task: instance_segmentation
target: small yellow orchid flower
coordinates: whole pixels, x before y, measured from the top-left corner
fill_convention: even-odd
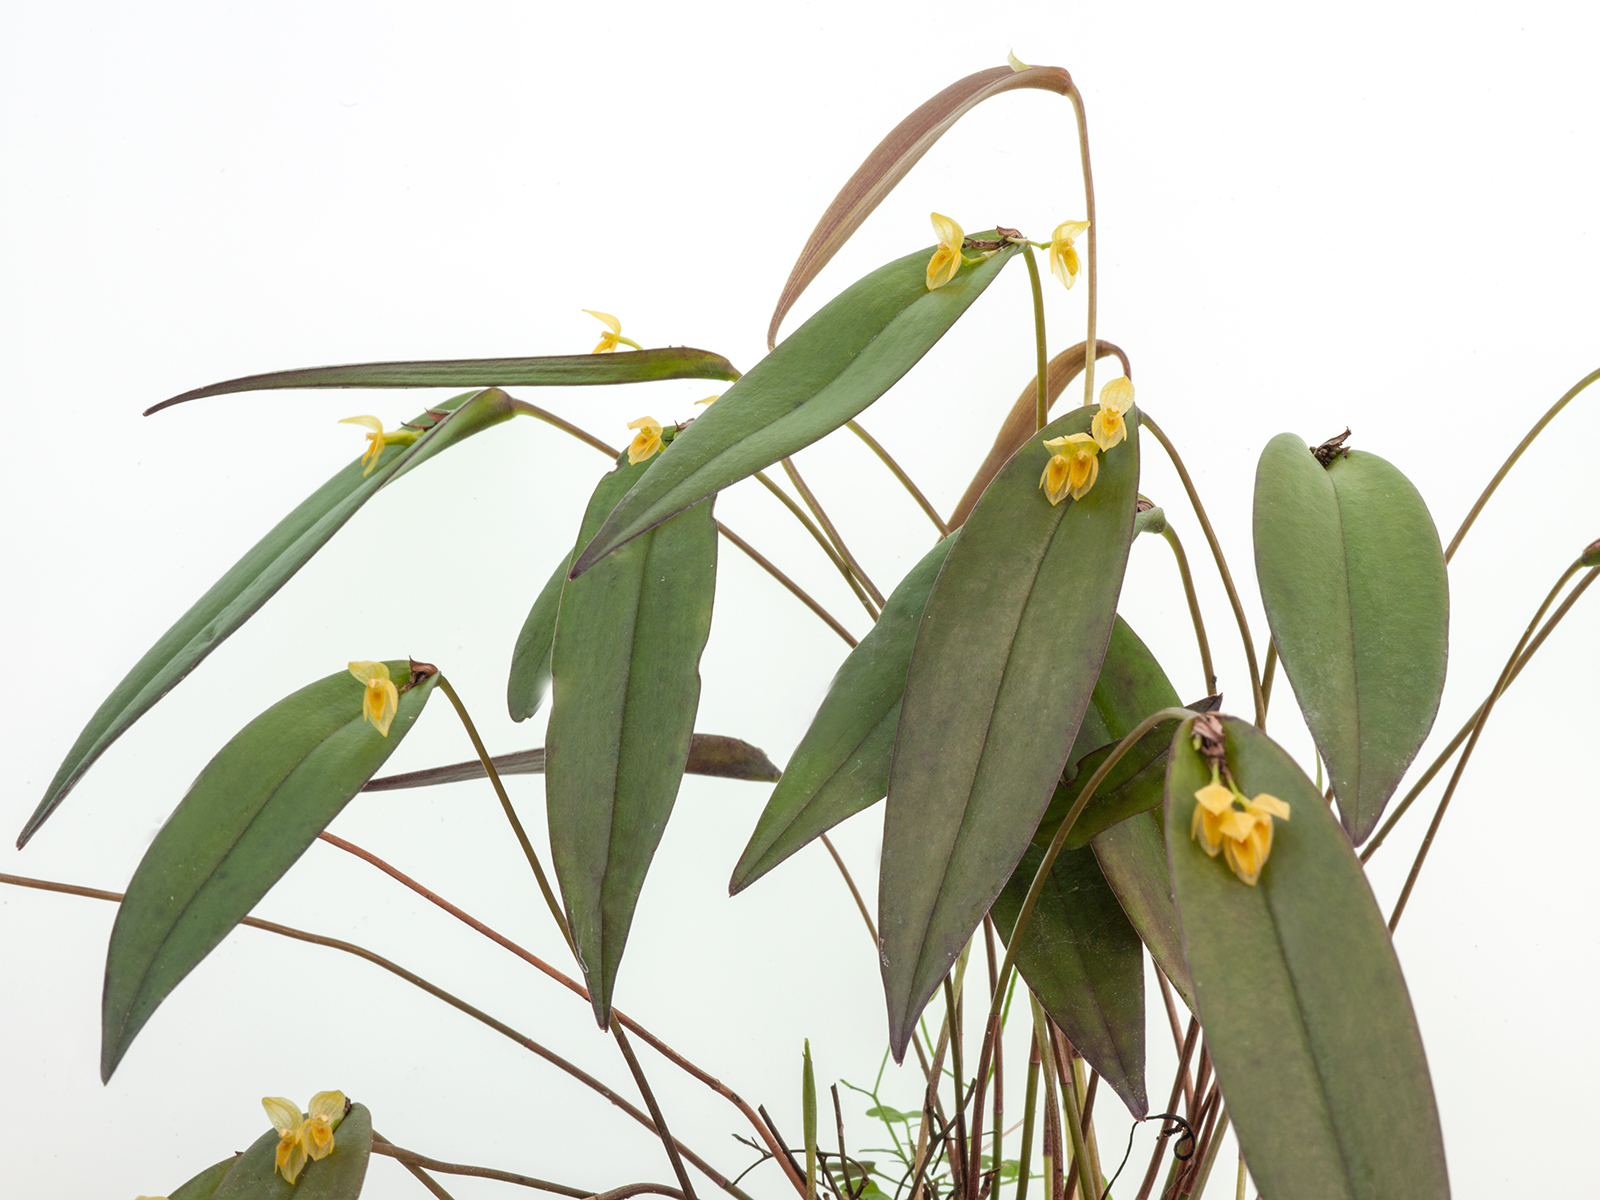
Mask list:
[[[614,352],[620,343],[637,350],[642,348],[638,343],[622,335],[620,322],[618,318],[610,314],[593,310],[581,310],[601,321],[609,330],[603,334],[591,353],[605,353]]]
[[[1134,403],[1134,388],[1130,380],[1125,377],[1119,377],[1108,382],[1102,389],[1099,400],[1099,410],[1093,418],[1091,429],[1094,439],[1103,451],[1108,451],[1126,438],[1126,425],[1122,417]]]
[[[275,1157],[275,1168],[292,1186],[307,1162],[307,1151],[300,1135],[302,1115],[297,1105],[283,1097],[263,1097],[262,1104],[280,1138]]]
[[[363,415],[343,419],[338,422],[358,425],[368,430],[367,436],[369,444],[361,459],[365,466],[363,478],[374,469],[385,446],[390,444],[408,445],[416,441],[418,433],[404,428],[385,432],[381,421],[375,416]]]
[[[1014,72],[1019,72],[1031,69],[1030,65],[1022,62],[1015,56],[1014,51],[1008,51],[1007,59],[1008,63]]]
[[[334,1150],[334,1132],[342,1121],[348,1107],[348,1102],[341,1090],[321,1091],[312,1097],[306,1120],[301,1127],[300,1138],[307,1155],[312,1161],[320,1161]]]
[[[1233,791],[1215,780],[1195,793],[1197,803],[1191,823],[1191,837],[1197,840],[1208,855],[1214,857],[1223,849],[1222,823],[1233,810]]]
[[[934,211],[929,215],[939,244],[929,262],[926,273],[926,285],[928,290],[935,290],[950,282],[955,276],[963,262],[962,246],[965,236],[961,226],[951,219]]]
[[[1067,221],[1057,227],[1052,235],[1049,253],[1049,264],[1052,272],[1069,290],[1073,285],[1082,265],[1074,246],[1074,239],[1084,234],[1089,228],[1088,221]]]
[[[719,399],[721,394],[716,394],[694,402],[694,406],[708,406],[718,399]]]
[[[1058,438],[1045,440],[1042,445],[1055,452],[1045,467],[1040,483],[1052,505],[1058,505],[1069,493],[1075,501],[1089,492],[1097,479],[1099,446],[1089,434],[1071,434]]]
[[[347,665],[351,675],[366,686],[363,701],[363,717],[372,723],[381,735],[386,737],[398,706],[398,690],[392,681],[386,663],[371,661],[352,661]]]
[[[653,417],[646,416],[629,423],[627,428],[638,431],[628,449],[629,463],[636,464],[649,459],[663,448],[662,427]]]

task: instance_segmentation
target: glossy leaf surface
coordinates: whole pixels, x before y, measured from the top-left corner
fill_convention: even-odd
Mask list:
[[[191,400],[256,390],[311,388],[361,388],[571,386],[619,384],[685,378],[732,380],[739,374],[723,356],[685,347],[671,347],[632,352],[513,358],[382,362],[292,369],[242,377],[202,387],[174,396],[146,410],[146,415]]]
[[[1256,567],[1263,602],[1282,663],[1329,774],[1344,824],[1357,845],[1368,837],[1434,721],[1445,678],[1449,606],[1445,564],[1437,530],[1418,492],[1395,467],[1375,455],[1354,449],[1324,468],[1300,438],[1282,433],[1263,449],[1256,478],[1253,521]]]
[[[879,801],[885,794],[907,671],[923,609],[953,541],[953,534],[930,550],[892,592],[871,631],[846,658],[772,794],[733,873],[729,889],[734,895],[836,824]]]
[[[131,1042],[165,997],[236,925],[296,861],[401,742],[421,712],[437,678],[433,675],[403,693],[386,738],[362,717],[364,685],[344,670],[292,693],[249,723],[208,763],[146,851],[120,904],[108,951],[102,1011],[102,1078],[109,1079]],[[386,664],[396,685],[404,685],[410,664],[403,660]]]
[[[687,507],[813,443],[859,414],[914,366],[990,284],[1016,251],[1008,246],[976,266],[963,266],[952,282],[930,292],[926,285],[926,268],[934,248],[928,247],[879,268],[840,293],[730,388],[651,462],[647,476],[631,491],[572,565],[579,575],[619,546]]]
[[[830,204],[805,244],[783,289],[770,322],[767,341],[772,347],[780,322],[809,283],[900,180],[959,118],[984,100],[1007,91],[1026,88],[1042,89],[1066,95],[1072,83],[1067,71],[1058,67],[1033,67],[1018,73],[1007,65],[973,73],[948,86],[909,114],[876,146]]]
[[[709,632],[715,583],[717,531],[709,502],[695,506],[639,538],[563,589],[553,648],[553,700],[547,735],[546,791],[552,858],[599,1025],[606,1026],[613,988],[639,894],[674,803],[687,758],[700,689],[698,662]],[[600,482],[584,517],[585,530],[605,516],[642,467],[621,467]]]
[[[759,747],[730,736],[696,732],[692,736],[684,773],[755,782],[777,782],[783,774]],[[407,789],[487,778],[482,761],[473,759],[464,762],[376,778],[368,782],[362,790],[372,792]],[[544,774],[546,761],[545,747],[495,756],[490,759],[499,775]]]
[[[1093,1068],[1099,1072],[1137,1118],[1149,1112],[1144,1079],[1145,1048],[1144,975],[1141,943],[1089,849],[1064,850],[1057,858],[1023,933],[1016,960],[1018,969],[1047,1012]],[[1046,851],[1030,845],[991,910],[998,930],[1009,946],[1014,925]]]
[[[1078,409],[1057,420],[1018,451],[985,492],[944,564],[922,618],[908,676],[888,792],[880,877],[879,928],[892,1050],[902,1055],[917,1016],[1014,869],[1043,814],[1068,758],[1106,653],[1132,535],[1139,468],[1137,410],[1130,411],[1129,438],[1104,456],[1094,488],[1081,499],[1052,506],[1038,484],[1051,454],[1042,439],[1087,431],[1093,410]]]
[[[20,847],[35,833],[86,771],[112,743],[274,595],[381,487],[443,450],[514,415],[516,402],[500,390],[491,390],[454,398],[419,416],[414,423],[427,430],[412,446],[386,446],[370,476],[356,457],[263,537],[155,643],[105,700],[78,737],[17,840]]]
[[[270,1129],[247,1148],[214,1194],[214,1200],[355,1200],[361,1193],[369,1163],[372,1140],[372,1119],[367,1107],[356,1102],[334,1132],[335,1149],[321,1160],[307,1162],[293,1186],[274,1170],[279,1134]]]
[[[1424,1200],[1449,1196],[1439,1122],[1419,1031],[1386,926],[1348,837],[1310,780],[1274,742],[1242,720],[1226,717],[1228,764],[1246,796],[1269,793],[1290,805],[1290,818],[1274,822],[1272,849],[1255,887],[1238,880],[1221,857],[1211,859],[1189,835],[1196,791],[1211,781],[1209,768],[1181,726],[1170,752],[1165,824],[1169,863],[1200,1020],[1251,1172],[1262,1195],[1327,1200]]]
[[[170,1193],[168,1200],[211,1200],[220,1184],[240,1157],[236,1154],[209,1167],[199,1173]]]

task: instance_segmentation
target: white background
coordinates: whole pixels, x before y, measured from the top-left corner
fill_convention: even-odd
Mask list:
[[[1068,66],[1087,96],[1100,211],[1101,332],[1133,356],[1141,401],[1187,454],[1264,643],[1247,523],[1256,454],[1283,429],[1315,442],[1345,428],[1414,479],[1446,539],[1506,452],[1545,407],[1600,361],[1593,65],[1597,18],[1576,5],[1172,5],[799,3],[777,7],[162,3],[9,5],[0,28],[6,562],[3,829],[19,829],[84,721],[143,650],[255,539],[363,445],[341,416],[411,417],[432,394],[267,393],[210,400],[144,419],[140,409],[185,388],[250,372],[342,361],[585,352],[598,332],[581,307],[612,311],[643,345],[691,344],[755,363],[773,301],[817,215],[878,138],[929,94],[1005,56]],[[671,1175],[649,1136],[540,1060],[359,960],[239,930],[163,1005],[106,1088],[98,1082],[98,999],[110,904],[10,889],[0,892],[0,1152],[11,1196],[125,1196],[166,1191],[266,1127],[256,1097],[339,1087],[370,1105],[381,1132],[427,1153],[599,1188]],[[1596,614],[1584,600],[1495,714],[1397,937],[1434,1074],[1456,1195],[1574,1195],[1591,1180],[1593,837],[1592,717]],[[108,752],[25,852],[0,851],[0,870],[119,889],[190,780],[225,739],[270,702],[355,658],[425,657],[448,670],[498,752],[540,744],[540,722],[511,726],[502,703],[507,654],[532,597],[570,541],[602,458],[546,426],[522,420],[471,441],[380,495],[246,627]],[[724,884],[768,789],[688,780],[639,909],[617,1002],[798,1132],[799,1048],[810,1037],[822,1080],[871,1078],[885,1037],[875,956],[830,862],[815,846],[732,902]],[[1600,528],[1594,401],[1581,398],[1528,454],[1454,560],[1451,669],[1436,744],[1475,707],[1549,583]],[[871,267],[930,242],[930,208],[977,229],[1002,221],[1038,237],[1083,210],[1068,104],[1032,91],[991,100],[944,138],[813,286],[785,328]],[[259,907],[261,915],[360,941],[437,981],[622,1086],[626,1072],[579,1002],[352,858],[318,845]],[[948,512],[1033,366],[1026,280],[1020,265],[1002,276],[959,329],[863,418]],[[698,728],[746,737],[785,761],[845,647],[726,544]],[[486,786],[358,798],[334,826],[554,961],[560,949]],[[844,434],[798,460],[885,591],[928,546],[932,529],[856,442]],[[1202,686],[1171,555],[1146,538],[1135,549],[1121,607],[1187,696]],[[746,483],[719,500],[719,515],[802,579],[859,634],[866,617],[770,497]],[[1142,489],[1164,505],[1190,548],[1231,711],[1248,711],[1248,683],[1220,587],[1174,476],[1150,444]],[[711,386],[688,382],[531,396],[619,444],[632,417],[685,418]],[[678,1134],[730,1175],[748,1163],[737,1116],[645,1052]],[[391,762],[399,770],[468,757],[467,743],[441,700]],[[1371,871],[1387,910],[1427,819],[1420,804]],[[1086,293],[1046,281],[1053,348],[1079,340]],[[881,809],[837,835],[871,895]],[[1161,1018],[1151,1021],[1150,1092],[1164,1099],[1172,1048]],[[392,1162],[374,1162],[368,1196],[423,1195]],[[1309,766],[1285,687],[1273,730]],[[889,1069],[887,1100],[915,1108],[914,1072]],[[1107,1101],[1101,1145],[1114,1163],[1126,1128]],[[540,785],[525,776],[513,793],[537,827]],[[770,1165],[746,1181],[757,1196],[784,1194]],[[465,1180],[458,1197],[508,1194]]]

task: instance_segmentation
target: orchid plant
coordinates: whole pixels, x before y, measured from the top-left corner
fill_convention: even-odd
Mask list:
[[[1418,490],[1374,449],[1282,433],[1259,456],[1251,534],[1270,640],[1259,655],[1219,540],[1177,448],[1134,394],[1132,358],[1097,332],[1096,212],[1084,102],[1067,71],[1012,62],[954,82],[892,129],[846,184],[807,240],[770,318],[767,355],[746,373],[704,349],[640,347],[610,313],[590,354],[321,367],[234,379],[172,397],[149,411],[229,393],[279,388],[444,387],[467,389],[393,430],[365,415],[366,449],[271,530],[147,652],[89,720],[18,839],[31,839],[105,750],[251,616],[372,497],[435,455],[520,415],[548,422],[609,458],[570,546],[535,597],[508,661],[506,705],[516,721],[550,706],[545,747],[493,757],[442,666],[413,660],[353,661],[269,706],[215,754],[152,842],[120,903],[106,963],[101,1068],[107,1080],[164,999],[241,922],[359,954],[510,1037],[505,1025],[370,951],[253,919],[250,910],[318,839],[356,854],[513,951],[587,1003],[625,1062],[642,1109],[567,1063],[574,1085],[596,1088],[660,1140],[671,1183],[616,1181],[604,1197],[762,1191],[847,1200],[1014,1200],[1203,1195],[1230,1127],[1239,1146],[1235,1195],[1252,1176],[1263,1196],[1446,1197],[1450,1191],[1429,1068],[1391,937],[1494,704],[1600,571],[1600,542],[1583,549],[1560,577],[1475,713],[1432,764],[1412,773],[1446,684],[1450,559],[1503,478],[1548,420],[1600,374],[1586,376],[1518,444],[1446,547]],[[881,961],[888,1057],[920,1064],[921,1097],[905,1111],[858,1086],[889,1147],[847,1146],[839,1087],[830,1089],[837,1139],[824,1135],[809,1043],[802,1052],[798,1137],[613,1005],[636,906],[686,771],[772,787],[728,882],[735,896],[853,815],[884,803],[875,913],[834,854]],[[985,99],[1022,87],[1064,96],[1076,113],[1085,205],[1038,242],[1004,226],[971,234],[934,211],[935,247],[914,249],[853,283],[780,341],[783,319],[822,268],[944,130]],[[941,516],[906,471],[857,423],[1020,257],[1034,302],[1035,371],[955,512]],[[359,792],[474,779],[492,787],[572,962],[560,967],[523,950],[327,826]],[[836,677],[783,771],[733,732],[695,729],[721,542],[745,553],[848,645]],[[372,1153],[394,1157],[436,1197],[453,1171],[580,1197],[588,1190],[434,1159],[374,1132],[372,1109],[330,1089],[301,1109],[281,1096],[263,1100],[272,1129],[171,1192],[172,1199],[358,1195]],[[926,554],[887,594],[873,582],[791,457],[841,430],[863,439],[934,526]],[[801,585],[713,515],[718,492],[753,477],[780,499],[874,621],[859,641]],[[1164,541],[1176,558],[1208,687],[1188,704],[1117,607],[1127,559],[1140,534]],[[510,392],[550,385],[642,383],[673,378],[723,385],[678,424],[641,415],[622,449]],[[1177,520],[1139,492],[1142,454],[1168,455],[1225,590],[1249,674],[1228,716]],[[731,1102],[754,1162],[724,1171],[693,1150],[652,1090],[636,1041]],[[1364,866],[1452,758],[1453,770],[1394,911],[1381,913]],[[477,748],[478,760],[392,777],[381,771],[439,691]],[[1096,1138],[1095,1106],[1118,1104],[1159,1130],[1149,1162],[1126,1175]],[[1050,357],[1036,248],[1062,286],[1087,283],[1085,336]],[[1171,1032],[1178,1070],[1152,1097],[1146,1072],[1146,958]],[[1313,763],[1296,762],[1266,731],[1280,668],[1316,745]],[[548,870],[501,779],[544,773]],[[7,882],[105,897],[88,889],[7,876]],[[1080,377],[1083,405],[1052,412]],[[1026,1079],[1006,1081],[1007,1044]]]

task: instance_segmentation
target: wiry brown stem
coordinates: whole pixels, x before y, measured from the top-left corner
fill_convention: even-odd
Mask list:
[[[948,535],[950,529],[923,493],[888,451],[879,443],[854,419],[845,425],[862,440],[896,477],[933,523],[942,537]]]
[[[880,610],[885,601],[882,593],[870,579],[843,540],[836,527],[798,471],[791,457],[782,459],[782,466],[804,502],[823,529],[838,554],[847,565],[850,571],[867,591]]]

